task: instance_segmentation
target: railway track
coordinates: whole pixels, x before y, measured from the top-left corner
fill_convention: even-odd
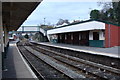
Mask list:
[[[95,74],[100,77],[106,77],[104,78],[111,80],[109,79],[114,79],[116,75],[116,79],[119,78],[120,74],[120,70],[118,69],[103,65],[94,63],[89,61],[76,58],[66,55],[64,55],[60,53],[53,51],[52,51],[48,49],[47,49],[37,46],[38,49],[35,49],[42,52],[50,56],[56,58],[54,59],[61,60],[63,62],[70,63],[70,66],[72,64],[74,66],[80,69],[85,70],[85,69],[88,70],[84,72],[89,73]],[[80,63],[83,63],[86,65],[81,66],[76,64],[80,64],[83,65]],[[90,66],[94,67],[95,68],[90,68]],[[51,54],[48,53],[49,51],[50,53]],[[44,52],[45,51],[47,52]]]
[[[85,60],[91,61],[92,62],[101,64],[111,67],[118,69],[120,69],[120,64],[119,66],[120,62],[120,58],[116,58],[107,56],[108,55],[105,56],[101,55],[97,55],[97,52],[96,55],[89,53],[77,51],[73,49],[74,50],[70,49],[60,46],[58,46],[50,45],[46,43],[45,44],[43,43],[30,42],[36,45],[50,50],[55,51],[59,53],[65,54],[68,55],[79,58]]]
[[[73,80],[71,78],[65,75],[56,69],[49,65],[47,63],[40,59],[36,56],[34,55],[22,46],[18,46],[18,47],[20,51],[27,61],[31,67],[32,69],[35,73],[39,80],[53,80],[58,79],[69,80]]]
[[[102,67],[104,66],[99,64],[100,65],[98,65],[94,63],[84,60],[73,57],[68,55],[64,55],[60,53],[53,51],[52,51],[48,49],[43,48],[30,43],[26,43],[23,45],[29,45],[24,47],[29,51],[33,53],[32,54],[36,55],[37,56],[41,56],[38,54],[42,54],[42,56],[49,58],[53,61],[66,67],[70,69],[67,70],[71,70],[73,71],[72,75],[76,73],[74,76],[74,77],[67,74],[67,76],[71,77],[69,78],[71,79],[75,79],[75,76],[78,77],[79,76],[76,76],[78,73],[80,75],[79,78],[91,79],[100,80],[119,80],[120,78],[120,74],[118,70],[118,69],[113,68],[106,66]],[[66,75],[66,73],[63,73],[62,69],[61,71],[58,67],[55,69],[59,70],[64,74]],[[51,65],[52,66],[52,68],[54,64]],[[48,62],[49,66],[50,64]]]
[[[27,53],[27,52],[23,46],[18,46],[19,49],[25,59],[29,65],[32,69],[34,73],[35,73],[38,78],[38,79],[43,80],[45,80],[43,76],[41,74],[34,66],[34,65],[31,60],[32,60],[36,60],[36,58],[32,57],[30,57],[31,55],[30,54],[26,55],[25,53]],[[32,59],[30,60],[28,59],[30,58]]]

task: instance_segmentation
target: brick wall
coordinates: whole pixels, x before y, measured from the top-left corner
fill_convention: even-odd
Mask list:
[[[120,34],[120,26],[118,26],[110,24],[106,24],[105,27],[105,45],[106,49],[108,47],[120,46],[120,36],[119,38]]]

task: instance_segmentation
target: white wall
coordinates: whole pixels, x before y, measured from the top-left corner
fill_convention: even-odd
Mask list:
[[[52,36],[54,35],[47,35],[48,40],[51,41],[52,40]]]
[[[81,33],[79,33],[79,40],[81,40]]]
[[[46,37],[47,33],[44,29],[40,28],[40,32],[43,33],[44,37],[45,35]]]
[[[90,31],[89,34],[89,40],[93,40],[93,32],[99,32],[99,40],[105,40],[104,33],[104,31],[102,30],[92,30],[94,31]]]
[[[99,35],[99,40],[105,40],[104,32],[102,31],[100,31],[99,33],[100,37]]]
[[[89,40],[93,40],[93,31],[90,31],[89,34]]]

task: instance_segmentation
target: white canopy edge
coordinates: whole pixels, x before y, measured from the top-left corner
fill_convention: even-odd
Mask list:
[[[47,31],[48,36],[50,34],[66,33],[69,32],[75,32],[82,31],[95,30],[100,30],[105,29],[105,23],[96,21],[92,21],[88,22],[77,24],[64,27],[52,29]]]

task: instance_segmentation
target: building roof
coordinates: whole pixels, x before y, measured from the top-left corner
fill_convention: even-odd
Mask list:
[[[67,25],[63,25],[55,28],[67,27],[65,26],[67,26],[79,24],[88,22],[93,21],[104,22],[102,23],[110,24],[118,26],[120,26],[119,24],[116,24],[109,22],[101,20],[93,19],[88,20],[79,22],[75,22]]]
[[[85,21],[77,23],[71,24],[64,26],[63,26],[49,30],[48,29],[47,34],[56,34],[60,33],[73,32],[83,31],[94,30],[104,30],[105,28],[105,22],[94,20],[89,20]]]

